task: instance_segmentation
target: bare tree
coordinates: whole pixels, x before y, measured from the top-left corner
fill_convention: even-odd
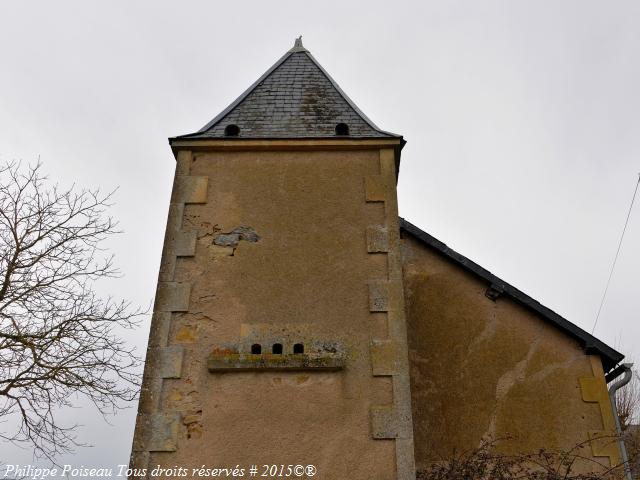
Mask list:
[[[633,478],[640,478],[640,377],[636,370],[629,383],[617,391],[616,398],[616,407],[620,421],[622,433],[625,443]]]
[[[620,421],[622,433],[624,432],[632,425],[640,423],[640,378],[637,372],[634,372],[632,377],[628,384],[617,391],[616,396],[616,407]]]
[[[511,439],[506,438],[495,440],[483,440],[477,448],[460,453],[455,453],[449,457],[433,463],[417,472],[417,480],[617,480],[623,477],[623,465],[610,466],[591,457],[586,451],[590,450],[590,440],[578,444],[568,450],[556,450],[540,449],[534,452],[513,454],[506,454],[499,451],[499,444]],[[617,442],[617,437],[609,437],[608,441]]]
[[[9,420],[0,423],[0,438],[16,443],[31,444],[36,455],[53,461],[58,454],[72,451],[77,444],[73,426],[63,426],[56,421],[56,410],[71,405],[74,399],[83,396],[91,400],[103,415],[122,407],[125,401],[133,400],[137,393],[139,360],[132,349],[115,333],[120,327],[133,328],[141,311],[132,309],[128,303],[98,296],[93,289],[97,279],[119,276],[110,257],[100,248],[103,241],[116,232],[116,223],[105,214],[112,194],[50,186],[39,165],[23,169],[18,162],[0,166],[0,419]]]

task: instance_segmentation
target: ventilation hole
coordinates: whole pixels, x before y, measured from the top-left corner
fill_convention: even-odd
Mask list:
[[[303,354],[304,352],[304,346],[302,343],[298,343],[293,345],[293,353],[296,354]]]
[[[349,127],[347,124],[343,123],[338,123],[335,128],[335,131],[336,135],[341,136],[348,136],[349,134]]]
[[[234,124],[230,124],[225,127],[225,131],[224,132],[225,136],[238,136],[240,132],[240,128],[236,125]]]
[[[283,345],[279,343],[275,343],[277,344],[273,344],[272,349],[272,353],[275,354],[282,354],[283,352]]]
[[[251,354],[261,354],[261,345],[259,344],[253,344],[251,347]]]

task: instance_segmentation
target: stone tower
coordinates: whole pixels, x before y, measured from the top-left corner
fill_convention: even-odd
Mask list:
[[[350,100],[298,39],[293,47],[233,103],[198,132],[169,139],[177,161],[132,454],[131,467],[151,470],[155,467],[259,467],[258,477],[266,465],[315,465],[318,479],[415,479],[410,392],[396,188],[403,137],[378,129]]]

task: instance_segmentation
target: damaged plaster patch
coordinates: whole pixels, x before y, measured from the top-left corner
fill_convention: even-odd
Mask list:
[[[213,318],[199,310],[195,312],[183,312],[178,315],[176,315],[176,319],[199,320],[206,320],[218,323]]]
[[[198,330],[197,326],[189,324],[185,324],[180,327],[175,337],[176,342],[183,343],[193,343],[197,341],[198,337]]]
[[[495,391],[495,402],[494,406],[487,430],[481,438],[490,440],[496,438],[496,432],[498,416],[501,409],[508,395],[513,387],[526,379],[526,371],[544,336],[545,330],[543,325],[538,330],[536,335],[532,340],[526,353],[522,359],[509,370],[504,373],[497,381]]]
[[[186,412],[183,418],[183,424],[187,427],[187,431],[186,435],[187,439],[192,439],[190,438],[198,439],[202,437],[203,428],[202,427],[202,409],[197,410],[193,410]]]
[[[499,321],[496,314],[496,310],[495,308],[491,310],[490,317],[485,323],[483,330],[473,340],[469,346],[468,349],[469,354],[465,357],[465,364],[468,358],[472,358],[472,353],[479,347],[486,347],[486,343],[495,338],[498,328]]]
[[[227,246],[236,247],[241,239],[242,240],[254,243],[260,241],[260,237],[252,227],[239,226],[232,230],[231,232],[218,234],[214,239],[213,243],[220,246]]]
[[[261,238],[252,227],[238,226],[230,232],[222,233],[218,234],[214,237],[213,244],[220,247],[228,247],[231,251],[227,255],[233,256],[237,247],[241,241],[246,241],[252,243],[258,242]]]
[[[185,427],[186,439],[196,439],[201,438],[203,430],[202,423],[202,412],[203,410],[199,392],[195,390],[182,391],[174,387],[168,397],[170,407],[175,410],[181,412],[182,423]]]

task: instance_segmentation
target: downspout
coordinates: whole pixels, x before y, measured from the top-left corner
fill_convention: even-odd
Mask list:
[[[622,365],[624,371],[623,378],[612,384],[609,388],[609,396],[611,404],[616,427],[617,434],[619,438],[619,445],[621,453],[621,457],[623,462],[626,480],[632,480],[630,464],[623,437],[619,418],[616,405],[616,400],[615,395],[618,390],[628,384],[632,377],[632,363],[626,363]]]

